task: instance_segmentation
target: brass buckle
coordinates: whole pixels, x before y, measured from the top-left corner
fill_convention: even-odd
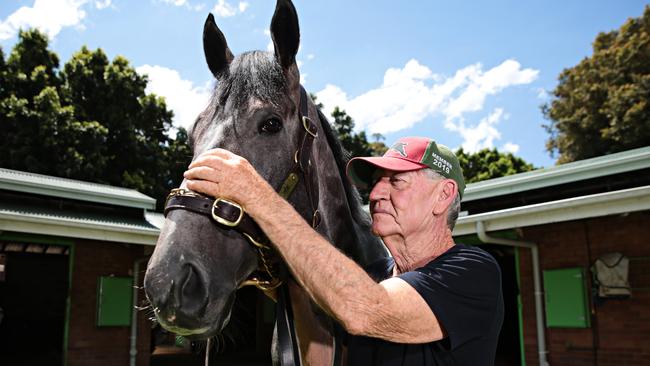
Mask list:
[[[309,127],[314,125],[310,121],[309,117],[305,116],[303,116],[302,119],[303,126],[308,133],[315,138],[317,137],[317,130],[316,132],[312,132]]]
[[[212,214],[213,219],[219,223],[229,227],[234,227],[238,226],[242,219],[244,215],[244,210],[241,205],[232,201],[225,199],[221,198],[217,198],[214,202],[211,214]],[[224,202],[231,205],[236,207],[240,211],[239,216],[235,221],[231,221],[216,215],[215,214],[215,210],[218,206],[218,202]]]

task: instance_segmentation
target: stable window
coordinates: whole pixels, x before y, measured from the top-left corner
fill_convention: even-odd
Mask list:
[[[131,324],[132,304],[133,278],[129,277],[109,277],[105,276],[98,279],[97,326],[128,326]]]
[[[588,300],[585,282],[584,268],[566,268],[567,269],[544,270],[543,275],[546,304],[546,322],[548,327],[587,328],[590,326],[590,320],[588,306]]]

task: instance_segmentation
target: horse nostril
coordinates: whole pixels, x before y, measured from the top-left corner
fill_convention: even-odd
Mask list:
[[[167,286],[163,286],[158,276],[151,271],[148,270],[145,276],[144,283],[145,292],[149,300],[155,308],[161,308],[166,306],[169,299],[169,291]]]
[[[179,310],[189,315],[196,316],[202,316],[206,308],[208,297],[207,289],[198,269],[193,265],[188,263],[182,267],[174,290]]]

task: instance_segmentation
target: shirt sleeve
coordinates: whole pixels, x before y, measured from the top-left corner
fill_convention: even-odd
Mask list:
[[[420,294],[430,307],[445,331],[450,340],[451,350],[456,348],[471,340],[488,334],[495,320],[501,287],[501,277],[498,265],[494,259],[486,252],[479,248],[464,247],[444,254],[425,266],[398,276],[409,284]]]

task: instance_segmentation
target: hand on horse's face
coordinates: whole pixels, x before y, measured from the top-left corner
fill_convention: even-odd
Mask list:
[[[186,181],[187,188],[214,197],[226,198],[237,202],[245,208],[249,208],[263,197],[274,191],[247,160],[227,150],[216,148],[203,153],[190,164],[189,168],[184,174]]]

